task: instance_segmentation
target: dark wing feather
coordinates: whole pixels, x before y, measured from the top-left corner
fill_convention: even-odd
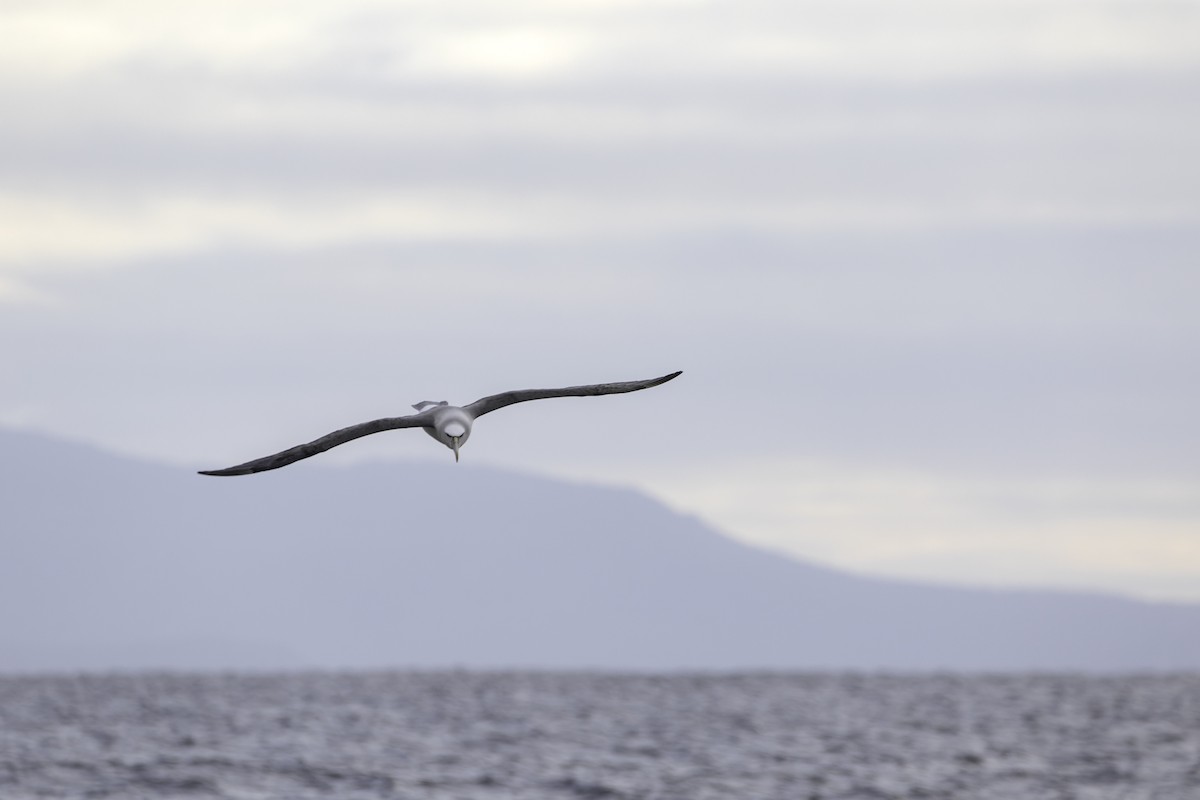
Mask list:
[[[632,392],[660,385],[680,375],[681,370],[658,378],[638,381],[577,386],[555,389],[535,389],[510,391],[481,398],[463,408],[475,418],[516,403],[545,398],[575,396],[591,396]]]
[[[326,435],[308,443],[296,446],[278,453],[225,469],[209,471],[202,471],[198,474],[217,476],[245,475],[279,468],[326,451],[334,447],[364,436],[392,429],[415,427],[421,427],[432,424],[432,413],[423,413],[414,415],[391,418],[384,418],[347,427]]]

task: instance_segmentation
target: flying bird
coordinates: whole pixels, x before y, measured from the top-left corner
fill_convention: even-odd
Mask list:
[[[275,454],[224,469],[199,472],[204,475],[223,476],[245,475],[280,468],[364,436],[388,430],[403,428],[420,428],[453,451],[457,463],[460,449],[469,438],[474,420],[483,415],[516,403],[553,397],[592,396],[633,392],[660,385],[680,375],[681,370],[664,376],[648,380],[576,386],[556,389],[538,389],[516,390],[484,397],[464,406],[453,406],[444,401],[423,401],[412,406],[418,413],[405,416],[379,419],[350,426],[333,432],[308,443],[299,445]]]

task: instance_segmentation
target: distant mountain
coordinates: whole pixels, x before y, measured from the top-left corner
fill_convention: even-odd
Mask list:
[[[863,578],[809,565],[740,544],[633,491],[575,484],[455,464],[374,464],[342,469],[311,462],[246,478],[210,478],[32,434],[0,430],[0,670],[151,668],[438,667],[974,669],[1165,669],[1200,667],[1200,606],[1144,603],[1108,596],[1051,592],[970,590]]]

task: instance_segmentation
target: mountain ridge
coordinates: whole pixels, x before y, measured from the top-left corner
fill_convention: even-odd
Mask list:
[[[621,669],[1192,669],[1200,667],[1200,605],[1146,602],[1106,594],[1046,590],[949,587],[839,572],[736,542],[696,518],[676,513],[641,492],[461,465],[375,463],[336,468],[308,464],[248,478],[215,479],[47,436],[0,430],[0,670],[143,668],[250,668],[523,667]]]

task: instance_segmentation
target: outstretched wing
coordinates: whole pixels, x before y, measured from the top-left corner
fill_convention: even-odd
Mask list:
[[[632,392],[660,385],[680,375],[681,370],[658,378],[638,381],[577,386],[555,389],[535,389],[510,391],[481,398],[463,408],[475,418],[516,403],[545,398],[575,396],[591,396]]]
[[[384,418],[347,427],[333,432],[308,443],[296,446],[278,453],[225,469],[209,471],[202,471],[198,474],[217,476],[245,475],[279,468],[326,451],[334,447],[364,436],[393,429],[432,425],[432,413],[422,413],[402,417]]]

